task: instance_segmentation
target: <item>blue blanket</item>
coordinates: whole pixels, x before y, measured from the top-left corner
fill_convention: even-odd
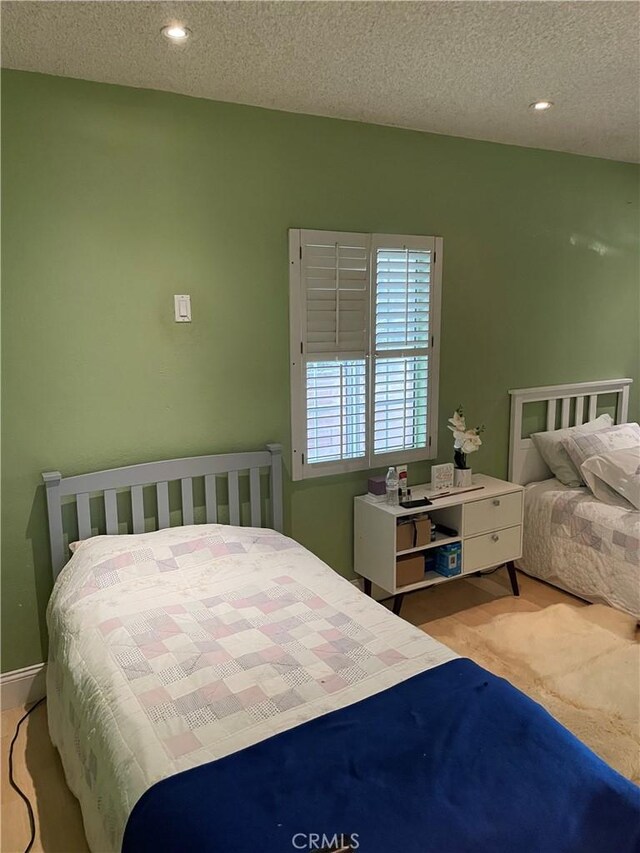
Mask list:
[[[535,703],[507,683],[463,658],[430,670],[374,696],[301,725],[227,757],[165,779],[148,790],[137,803],[127,823],[123,845],[124,853],[175,853],[179,851],[219,853],[286,853],[297,850],[318,850],[336,835],[352,836],[353,848],[368,853],[637,853],[640,849],[640,790],[611,769]]]

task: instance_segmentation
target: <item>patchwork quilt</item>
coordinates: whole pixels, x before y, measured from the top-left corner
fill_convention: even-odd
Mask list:
[[[529,485],[525,492],[525,507],[523,556],[518,565],[530,574],[560,585],[588,599],[607,604],[640,618],[640,513],[598,501],[587,488],[569,488],[554,479]]]
[[[149,789],[135,806],[125,829],[123,853],[175,853],[182,850],[203,853],[289,853],[341,847],[348,838],[352,849],[370,853],[622,853],[637,853],[640,848],[640,789],[606,765],[538,705],[508,683],[466,659],[457,659],[419,674],[365,700],[317,718],[239,752],[166,779]]]
[[[53,742],[60,752],[68,784],[80,801],[88,842],[94,851],[119,850],[128,816],[143,793],[160,780],[236,752],[306,722],[366,698],[457,657],[451,650],[394,616],[360,592],[296,542],[271,530],[200,524],[134,536],[104,536],[82,541],[56,582],[47,611],[50,642],[47,682],[49,725]]]

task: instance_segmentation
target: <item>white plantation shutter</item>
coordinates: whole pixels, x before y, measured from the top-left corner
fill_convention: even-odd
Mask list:
[[[366,363],[364,358],[359,360],[308,361],[306,368],[307,416],[307,448],[305,459],[307,465],[366,457]]]
[[[294,479],[367,467],[367,357],[369,346],[370,260],[370,236],[366,234],[300,230],[290,234],[292,270],[291,310],[292,316],[292,352],[295,356],[292,366],[292,428],[294,439]]]
[[[330,353],[335,355],[352,353],[364,358],[368,347],[369,256],[369,235],[334,232],[302,231],[301,236],[301,266],[306,305],[306,351],[309,356]]]
[[[374,235],[372,247],[374,287],[373,351],[373,392],[372,449],[375,457],[407,451],[428,450],[430,436],[429,425],[433,395],[430,391],[430,358],[434,336],[432,329],[432,277],[436,239],[427,237],[404,237]]]
[[[437,417],[437,396],[439,301],[439,265],[435,260],[442,241],[436,238],[389,236],[339,232],[294,230],[290,231],[291,300],[290,298],[293,478],[298,479],[432,457],[436,452],[434,434]]]
[[[429,332],[429,304],[432,249],[395,248],[391,249],[375,246],[376,281],[375,310],[375,351],[396,350],[428,346]]]
[[[374,439],[373,443],[375,455],[425,447],[428,439],[427,426],[428,414],[427,399],[428,377],[428,356],[376,359],[374,379],[374,420],[373,427]]]

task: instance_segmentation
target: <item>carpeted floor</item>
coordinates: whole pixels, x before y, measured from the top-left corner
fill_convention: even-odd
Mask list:
[[[425,628],[432,636],[498,675],[504,677],[540,704],[607,762],[625,776],[640,784],[640,646],[635,619],[604,606],[576,607],[566,604],[556,604],[534,612],[499,614],[485,624],[471,625],[448,619],[431,621]]]

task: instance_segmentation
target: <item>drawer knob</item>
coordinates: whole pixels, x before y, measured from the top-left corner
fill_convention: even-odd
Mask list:
[[[493,534],[492,537],[491,536],[493,542],[498,542],[500,537],[499,536],[498,534]]]
[[[497,507],[498,506],[500,506],[500,500],[496,498],[496,499],[493,500],[493,505]]]

